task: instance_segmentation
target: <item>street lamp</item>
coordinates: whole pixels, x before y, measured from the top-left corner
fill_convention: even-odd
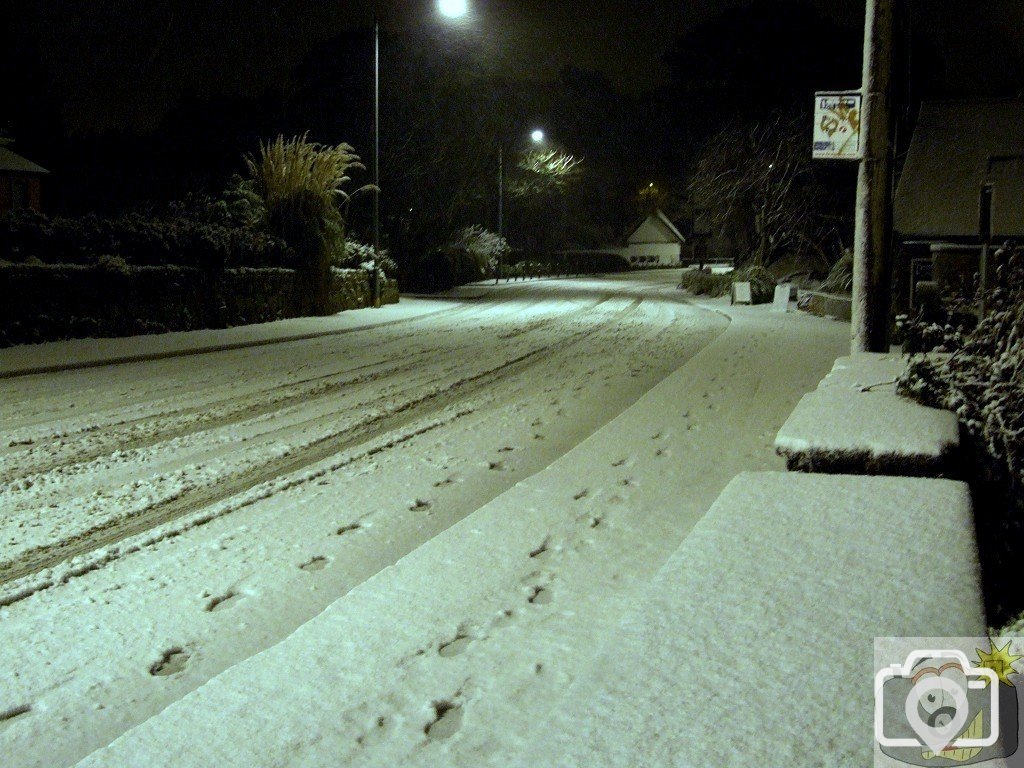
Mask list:
[[[468,4],[466,0],[440,0],[438,4],[439,10],[442,15],[448,18],[458,18],[464,16],[468,11]]]
[[[373,136],[374,150],[373,173],[374,190],[373,197],[373,243],[374,253],[373,302],[375,307],[380,307],[380,284],[377,263],[380,250],[380,222],[379,218],[380,198],[380,33],[379,14],[375,3],[374,22],[374,99]],[[468,14],[468,0],[439,0],[438,9],[443,16],[454,19]]]
[[[503,198],[504,176],[503,146],[499,141],[498,192],[498,208],[497,231],[499,238],[503,237]],[[534,129],[530,135],[531,139],[535,144],[539,144],[543,142],[545,137],[544,131],[540,129]],[[495,285],[497,285],[500,278],[501,266],[501,260],[499,254],[497,262],[495,274]]]

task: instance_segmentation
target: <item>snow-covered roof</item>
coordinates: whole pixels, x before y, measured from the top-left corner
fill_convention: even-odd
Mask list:
[[[16,153],[4,146],[0,146],[0,173],[49,174],[48,170],[36,164]]]
[[[628,244],[673,243],[685,243],[685,239],[667,216],[659,209],[650,215],[634,229],[627,239]]]
[[[977,237],[979,228],[979,194],[983,183],[989,181],[995,184],[992,227],[994,236],[1024,236],[1024,102],[1017,100],[976,100],[951,102],[933,102],[923,104],[896,194],[894,209],[894,228],[905,237]]]

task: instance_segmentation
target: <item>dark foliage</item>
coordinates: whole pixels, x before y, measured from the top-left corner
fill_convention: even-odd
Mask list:
[[[1006,252],[997,273],[997,289],[991,291],[985,316],[974,328],[952,317],[932,319],[919,324],[906,323],[908,339],[920,349],[930,340],[951,353],[947,356],[914,356],[900,383],[901,392],[931,406],[950,409],[958,415],[966,442],[967,477],[971,478],[975,497],[979,544],[983,558],[990,623],[997,626],[1024,609],[1024,600],[1018,588],[1020,555],[1024,552],[1024,254]]]
[[[294,265],[294,252],[281,240],[252,229],[186,217],[155,218],[133,213],[108,220],[92,214],[80,218],[50,217],[30,211],[19,211],[0,217],[0,258],[17,263],[71,264],[92,265],[113,257],[133,266],[189,266],[212,270],[228,267],[289,267]]]

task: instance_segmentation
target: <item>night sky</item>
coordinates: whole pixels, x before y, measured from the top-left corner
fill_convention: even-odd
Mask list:
[[[70,129],[85,130],[119,127],[144,128],[155,123],[183,92],[248,95],[283,84],[290,68],[314,46],[344,29],[368,25],[375,5],[369,0],[328,3],[322,0],[114,1],[7,0],[13,38],[35,50]],[[564,64],[604,71],[620,90],[634,93],[657,88],[667,74],[659,60],[677,35],[687,32],[725,8],[744,4],[744,0],[675,0],[566,2],[562,0],[473,0],[473,16],[457,25],[441,20],[431,0],[381,0],[379,9],[386,29],[430,37],[440,46],[454,45],[467,36],[481,56],[480,68],[517,78],[548,79]],[[1024,82],[1024,4],[1017,0],[914,0],[909,11],[915,32],[941,53],[946,62],[941,72],[929,73],[952,97],[976,93],[1016,95]],[[814,0],[822,14],[843,25],[859,28],[864,10],[859,2]],[[859,56],[860,50],[837,54]]]

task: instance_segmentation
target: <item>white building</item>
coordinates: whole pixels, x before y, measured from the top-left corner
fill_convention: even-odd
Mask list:
[[[682,249],[685,239],[664,213],[660,210],[656,210],[643,221],[627,238],[627,248],[625,254],[631,265],[659,265],[674,266],[679,265]]]

